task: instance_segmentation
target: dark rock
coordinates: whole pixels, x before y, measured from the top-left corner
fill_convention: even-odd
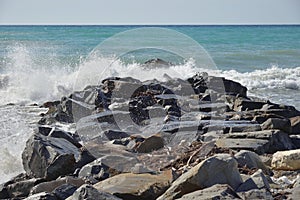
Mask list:
[[[68,176],[66,177],[58,178],[58,179],[51,181],[45,182],[38,184],[31,189],[30,193],[31,195],[43,192],[51,193],[52,192],[56,189],[54,188],[58,188],[61,186],[65,184],[70,184],[74,186],[79,187],[85,183],[84,180],[83,180],[79,178],[69,177]]]
[[[63,200],[64,200],[73,194],[77,189],[77,187],[73,185],[69,184],[64,184],[56,188],[55,189],[52,193],[53,194],[58,198],[56,199]]]
[[[260,109],[267,103],[265,102],[256,102],[248,100],[244,100],[244,99],[239,98],[235,100],[234,107],[233,109],[236,111],[242,111],[253,110]]]
[[[111,130],[107,130],[106,132],[105,130],[103,134],[110,140],[120,139],[129,137],[130,135],[128,133],[120,131]]]
[[[161,135],[156,134],[144,139],[146,140],[142,141],[144,142],[137,143],[135,150],[140,153],[148,153],[153,151],[156,150],[160,149],[164,147],[164,140],[161,136]]]
[[[24,168],[28,175],[31,175],[37,178],[45,178],[49,180],[53,180],[62,175],[66,175],[71,173],[75,170],[76,159],[79,159],[81,153],[79,149],[71,143],[66,140],[62,138],[57,138],[49,137],[38,134],[35,134],[31,137],[30,137],[26,143],[26,146],[22,154],[23,164]]]
[[[231,187],[225,184],[224,185],[218,184],[217,184],[207,188],[206,188],[202,190],[198,190],[194,192],[189,193],[182,196],[181,198],[177,199],[178,200],[199,200],[218,199],[226,200],[237,199],[241,199],[233,190]]]
[[[83,185],[75,191],[73,195],[66,199],[69,200],[121,200],[121,199],[115,196],[105,192],[101,191],[99,191],[96,189],[91,185],[90,185],[87,184]]]
[[[291,131],[291,124],[289,119],[270,118],[267,120],[261,125],[262,129],[263,130],[278,129],[288,133],[292,132]]]
[[[279,130],[266,130],[264,131],[250,132],[230,133],[227,138],[222,138],[216,141],[217,146],[222,147],[234,149],[239,149],[255,151],[257,154],[272,153],[279,151],[291,149],[294,149],[295,147],[290,138],[288,134]]]

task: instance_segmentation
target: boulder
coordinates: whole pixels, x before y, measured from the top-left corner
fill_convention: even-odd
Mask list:
[[[145,138],[145,140],[141,142],[136,144],[135,150],[139,153],[148,153],[153,151],[156,150],[160,149],[164,147],[164,139],[160,136],[162,135],[157,134],[155,135],[153,135],[147,138]]]
[[[181,198],[177,199],[178,200],[199,200],[218,199],[227,200],[236,199],[240,199],[238,195],[235,193],[231,187],[225,184],[217,184],[207,188],[206,188],[202,190],[198,190],[194,192],[189,193],[182,196]]]
[[[164,192],[173,180],[173,175],[171,170],[165,171],[161,174],[156,175],[146,174],[139,174],[125,173],[114,176],[98,183],[94,185],[97,190],[109,193],[114,195],[122,199],[141,200],[153,200],[155,199]]]
[[[274,154],[273,155],[271,165],[272,168],[276,170],[299,170],[300,168],[300,149],[295,149],[297,150],[283,151],[279,151]]]
[[[99,191],[96,189],[91,185],[86,184],[84,185],[83,185],[75,191],[73,195],[67,198],[67,200],[121,200],[121,199],[115,196],[105,192],[101,191]]]
[[[288,133],[292,132],[291,131],[291,123],[289,119],[283,118],[285,119],[275,118],[270,118],[264,122],[261,126],[262,130],[278,129]]]
[[[203,161],[191,169],[187,172],[183,174],[175,181],[172,184],[166,192],[157,199],[160,200],[169,200],[179,198],[188,193],[205,188],[210,187],[216,184],[227,184],[235,190],[242,183],[242,179],[237,168],[237,161],[228,154],[217,154]]]
[[[245,150],[241,150],[241,151],[235,154],[234,156],[236,159],[240,167],[241,166],[245,166],[250,169],[262,169],[265,174],[270,175],[272,174],[272,172],[263,162],[259,156],[255,153],[251,151]]]
[[[267,103],[265,102],[259,102],[251,101],[246,99],[240,98],[239,98],[235,100],[233,110],[236,111],[244,111],[260,109]]]
[[[48,180],[53,180],[62,175],[66,175],[72,173],[77,165],[77,163],[81,163],[81,160],[85,160],[86,156],[82,156],[82,151],[68,141],[63,138],[55,138],[39,134],[35,134],[31,137],[30,137],[26,143],[26,146],[22,154],[23,164],[25,170],[28,175],[38,178],[44,178]]]

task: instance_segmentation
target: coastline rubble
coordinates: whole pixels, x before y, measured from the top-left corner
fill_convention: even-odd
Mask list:
[[[133,200],[138,199],[181,200],[199,199],[296,199],[300,190],[300,167],[299,163],[300,153],[300,112],[292,106],[281,105],[247,96],[247,88],[236,82],[224,78],[209,76],[203,72],[185,80],[177,79],[141,81],[130,77],[123,78],[115,77],[104,79],[100,85],[87,87],[81,91],[77,91],[59,101],[47,102],[40,106],[48,108],[47,112],[42,115],[37,128],[27,142],[22,156],[25,173],[19,175],[0,186],[0,199],[70,199],[100,199],[113,200],[124,199]],[[76,127],[75,130],[61,130],[61,125]]]

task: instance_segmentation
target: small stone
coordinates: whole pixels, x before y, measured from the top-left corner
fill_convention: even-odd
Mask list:
[[[160,149],[164,147],[164,140],[160,135],[156,134],[157,135],[153,135],[147,138],[145,138],[145,140],[137,145],[136,150],[137,152],[142,153],[148,153],[153,151],[156,150]]]

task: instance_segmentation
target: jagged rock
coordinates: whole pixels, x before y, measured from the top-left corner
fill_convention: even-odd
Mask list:
[[[73,194],[77,189],[77,187],[71,184],[64,184],[56,188],[55,189],[52,193],[53,194],[58,198],[56,199],[63,200],[64,200]]]
[[[94,185],[94,186],[98,191],[102,191],[107,192],[116,196],[123,199],[140,200],[153,200],[155,199],[164,192],[173,180],[172,170],[169,170],[157,175],[145,174],[138,174],[126,173],[117,175],[100,182]]]
[[[273,200],[272,194],[267,190],[265,189],[255,189],[245,192],[241,192],[237,194],[241,197],[241,198],[246,200],[250,199],[261,200]]]
[[[120,131],[111,130],[107,130],[106,132],[105,130],[103,134],[110,140],[120,139],[129,137],[130,135],[128,133]]]
[[[227,154],[217,154],[203,161],[182,175],[175,181],[172,184],[166,192],[157,199],[160,200],[168,200],[172,199],[179,198],[185,194],[198,190],[205,188],[210,187],[216,184],[226,184],[230,185],[233,189],[237,189],[242,182],[242,180],[237,168],[237,164],[236,160]]]
[[[252,110],[260,109],[267,103],[265,102],[258,102],[247,100],[241,98],[237,98],[239,99],[236,99],[234,105],[233,110],[237,111],[241,111]]]
[[[263,130],[278,129],[286,132],[289,133],[291,132],[291,125],[290,120],[286,119],[272,118],[270,118],[267,120],[261,125],[262,129]]]
[[[251,151],[243,150],[241,150],[241,151],[235,154],[234,156],[236,159],[240,167],[241,166],[245,166],[250,169],[262,169],[265,174],[270,175],[272,174],[272,172],[263,162],[259,156],[255,153]]]
[[[242,149],[255,151],[257,154],[272,153],[276,152],[277,151],[290,149],[294,149],[295,147],[293,143],[288,134],[279,130],[266,130],[262,131],[250,132],[230,133],[227,138],[222,138],[217,140],[216,144],[220,147],[235,149]]]
[[[279,151],[274,154],[273,155],[271,165],[273,169],[280,170],[299,170],[300,168],[300,149],[295,149],[297,150],[283,151]]]
[[[79,178],[69,177],[68,176],[66,177],[59,178],[56,180],[45,182],[38,184],[31,189],[30,194],[35,194],[43,192],[47,192],[50,193],[54,190],[62,185],[66,184],[70,184],[74,186],[79,187],[85,183],[84,180],[83,180]]]
[[[198,190],[194,192],[189,193],[182,196],[181,198],[177,199],[178,200],[201,200],[216,199],[229,200],[236,199],[240,199],[239,197],[234,191],[231,187],[225,184],[224,185],[220,184],[216,184],[208,188],[206,188],[202,190]]]
[[[96,189],[91,185],[86,184],[84,185],[83,185],[75,191],[73,195],[67,198],[67,200],[121,200],[121,199],[115,196],[105,192],[101,191],[99,191]]]
[[[52,180],[62,175],[66,175],[72,173],[77,165],[75,164],[79,163],[84,164],[79,160],[85,160],[85,157],[84,155],[82,158],[82,152],[78,148],[68,141],[62,138],[56,138],[40,135],[42,134],[35,134],[31,137],[30,137],[26,143],[26,146],[22,154],[23,164],[25,170],[28,175],[31,175],[37,178],[45,178],[48,180]]]
[[[139,143],[137,143],[137,146],[135,148],[136,151],[140,153],[148,153],[153,151],[156,150],[160,149],[164,147],[164,139],[158,134],[154,135],[153,135],[147,138],[145,138],[145,140]]]
[[[35,186],[37,184],[45,180],[40,179],[32,178],[31,178],[27,176],[24,174],[20,174],[9,181],[5,183],[0,186],[0,199],[11,198],[22,197],[26,197],[29,195],[31,188]]]
[[[260,169],[253,174],[253,175],[238,187],[237,192],[244,192],[255,189],[265,189],[269,190],[270,188],[270,186],[267,179],[263,173],[261,169]]]
[[[58,200],[54,194],[49,193],[45,192],[40,192],[42,193],[38,193],[28,197],[29,198],[25,198],[25,200]]]

